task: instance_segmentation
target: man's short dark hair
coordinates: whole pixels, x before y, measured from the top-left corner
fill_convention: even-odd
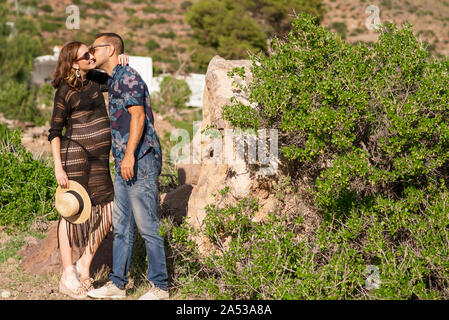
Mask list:
[[[123,40],[118,34],[114,33],[101,33],[96,35],[96,39],[97,39],[101,37],[105,37],[107,42],[112,45],[113,45],[118,54],[120,54],[124,53],[124,44]]]

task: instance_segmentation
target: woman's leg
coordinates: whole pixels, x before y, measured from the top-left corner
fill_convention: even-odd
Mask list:
[[[113,201],[101,207],[101,218],[99,222],[94,227],[95,229],[89,235],[88,243],[85,250],[83,254],[77,262],[76,266],[79,273],[81,279],[86,279],[90,278],[90,267],[94,256],[100,245],[110,229],[112,224],[112,215]]]
[[[59,224],[58,232],[59,242],[60,254],[62,263],[63,273],[64,273],[67,269],[69,274],[70,272],[70,267],[73,267],[72,254],[72,249],[69,243],[67,226],[67,222],[63,219],[62,219]],[[72,270],[74,275],[75,274],[73,270]]]
[[[63,218],[59,224],[58,233],[60,253],[62,265],[63,270],[60,282],[60,289],[64,293],[69,295],[75,298],[82,298],[86,296],[86,294],[83,289],[82,286],[77,277],[75,269],[73,265],[72,254],[72,249],[70,245],[68,234],[68,224]]]

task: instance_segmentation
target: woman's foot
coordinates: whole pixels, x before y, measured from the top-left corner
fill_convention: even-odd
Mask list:
[[[94,284],[94,279],[90,277],[89,267],[84,267],[80,261],[81,260],[78,260],[75,265],[75,270],[77,273],[79,280],[81,284],[86,290],[86,292],[90,290],[94,289],[93,282]]]
[[[59,291],[64,294],[76,299],[83,299],[87,297],[87,291],[77,278],[74,266],[72,266],[63,271],[61,279],[59,283]]]

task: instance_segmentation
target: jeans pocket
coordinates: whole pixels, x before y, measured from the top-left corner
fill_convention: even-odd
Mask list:
[[[152,157],[152,165],[153,171],[156,176],[156,177],[160,175],[161,171],[161,164],[159,160],[154,157],[154,154]]]
[[[146,155],[140,159],[136,162],[137,170],[137,178],[143,179],[147,179],[151,172],[151,159],[149,159],[148,155]]]

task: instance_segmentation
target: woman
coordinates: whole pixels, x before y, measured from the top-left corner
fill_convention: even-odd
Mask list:
[[[110,229],[112,222],[113,187],[109,167],[109,156],[111,145],[110,124],[102,91],[107,91],[107,75],[92,69],[96,68],[95,60],[88,47],[80,42],[70,42],[61,49],[52,84],[56,89],[50,132],[48,139],[51,143],[55,169],[55,176],[59,185],[64,188],[69,188],[69,179],[80,183],[87,191],[92,203],[92,213],[90,219],[81,224],[72,224],[66,220],[61,218],[58,228],[58,242],[61,256],[63,271],[59,286],[61,292],[75,298],[87,298],[87,291],[93,288],[93,280],[90,276],[89,269],[94,255],[102,241]],[[72,258],[72,245],[85,249],[82,255],[74,265]],[[127,63],[127,56],[122,55],[119,60],[123,65]]]

